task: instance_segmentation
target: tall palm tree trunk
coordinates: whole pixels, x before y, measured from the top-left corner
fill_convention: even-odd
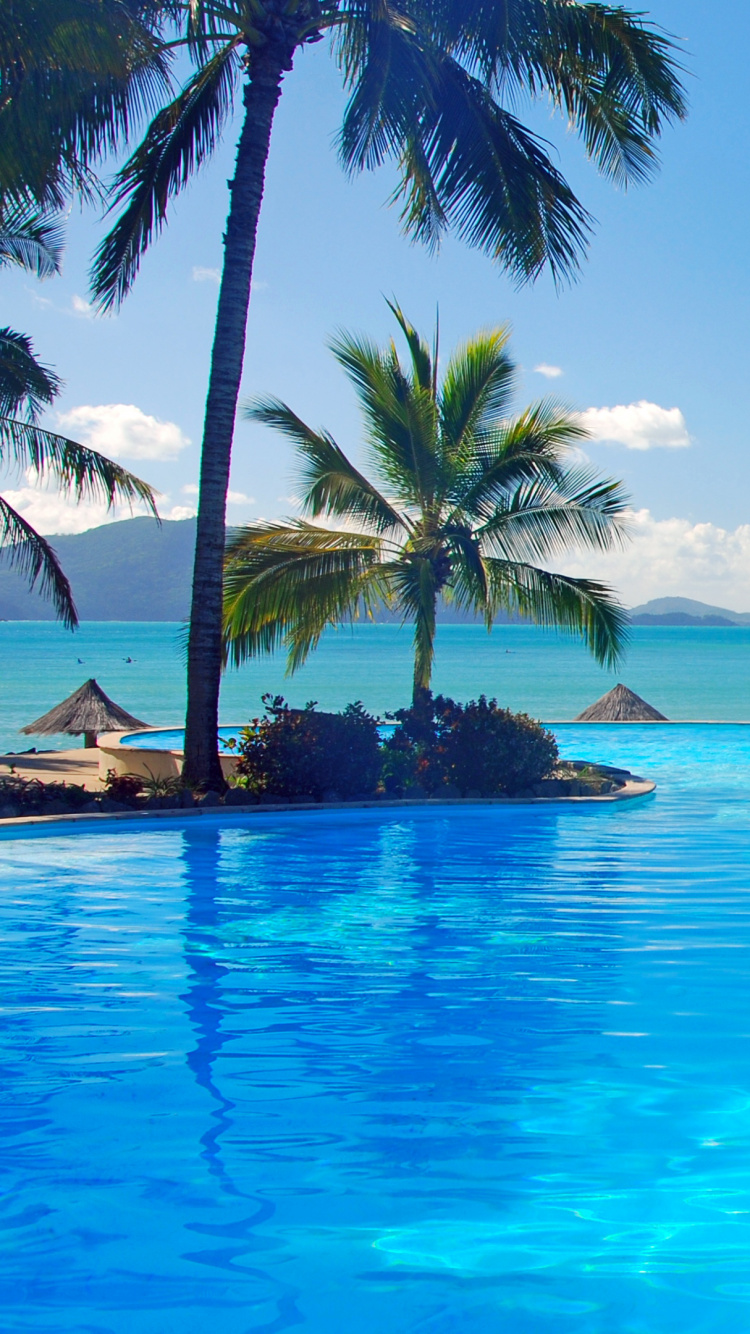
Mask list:
[[[255,245],[274,115],[281,93],[283,76],[292,66],[292,51],[270,45],[266,53],[254,60],[252,79],[244,89],[245,116],[238,146],[224,246],[224,263],[219,297],[204,426],[188,652],[188,692],[183,777],[191,786],[223,790],[224,784],[218,753],[218,710],[222,665],[222,589],[227,496],[237,401],[242,374]]]

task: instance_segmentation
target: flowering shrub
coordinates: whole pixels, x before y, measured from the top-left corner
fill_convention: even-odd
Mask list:
[[[112,800],[124,803],[128,803],[135,800],[142,792],[144,785],[144,781],[140,776],[131,774],[120,774],[111,767],[107,772],[106,777],[103,781],[106,796]]]
[[[317,712],[314,702],[299,710],[290,708],[280,696],[263,695],[266,713],[242,731],[237,751],[240,757],[236,772],[252,791],[284,799],[301,798],[316,800],[371,795],[377,786],[380,772],[379,740],[376,720],[365,711],[361,703],[351,704],[340,714]]]
[[[412,785],[433,793],[450,784],[463,795],[470,792],[485,796],[516,793],[529,788],[550,774],[558,762],[558,751],[554,736],[525,714],[515,714],[483,696],[464,705],[442,696],[433,698],[428,691],[420,691],[410,709],[398,711],[393,717],[398,724],[393,736],[384,743],[382,775],[385,789],[394,793],[407,792]]]

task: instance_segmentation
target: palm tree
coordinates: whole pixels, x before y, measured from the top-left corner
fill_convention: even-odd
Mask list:
[[[39,414],[54,401],[62,385],[56,374],[37,360],[30,338],[6,326],[0,329],[0,465],[32,470],[37,479],[56,478],[61,490],[81,498],[104,499],[110,507],[118,500],[145,502],[156,516],[154,492],[146,483],[97,452],[38,426]],[[52,546],[0,495],[0,548],[4,562],[17,568],[52,601],[59,618],[72,629],[78,622],[70,585],[59,564]],[[15,264],[42,277],[58,272],[60,259],[60,230],[53,220],[27,209],[15,208],[0,215],[0,265]]]
[[[301,456],[303,520],[249,524],[231,537],[227,548],[224,605],[226,654],[236,664],[285,644],[291,673],[304,662],[326,628],[388,603],[414,624],[414,691],[430,687],[439,597],[482,615],[489,630],[499,610],[517,612],[535,622],[580,634],[600,663],[613,664],[623,648],[626,614],[605,585],[549,572],[536,563],[577,545],[607,551],[624,536],[626,497],[620,485],[570,461],[571,448],[587,434],[575,418],[550,401],[534,403],[517,416],[508,416],[516,371],[507,351],[507,327],[480,334],[455,351],[438,386],[436,356],[396,306],[391,306],[408,344],[411,367],[404,370],[393,342],[382,351],[366,339],[343,336],[333,343],[333,352],[354,386],[361,406],[374,482],[356,469],[329,433],[310,429],[287,405],[272,399],[256,402],[245,411],[249,419],[276,428],[295,443]]]
[[[548,266],[558,281],[575,272],[585,251],[591,219],[539,140],[508,108],[524,101],[548,98],[576,129],[600,171],[621,184],[646,179],[657,165],[655,142],[667,122],[686,113],[671,41],[622,6],[584,0],[355,0],[174,0],[185,21],[182,38],[197,68],[177,96],[156,114],[142,142],[116,177],[114,199],[123,211],[97,253],[93,279],[94,294],[106,308],[122,300],[134,280],[142,255],[165,223],[170,203],[212,153],[229,118],[239,86],[244,108],[224,241],[224,256],[204,426],[188,661],[185,777],[194,785],[222,786],[216,734],[222,654],[221,609],[226,501],[258,221],[273,120],[284,82],[300,49],[328,34],[350,96],[339,138],[341,161],[351,174],[392,160],[399,170],[402,225],[408,234],[434,246],[449,227],[524,282]]]

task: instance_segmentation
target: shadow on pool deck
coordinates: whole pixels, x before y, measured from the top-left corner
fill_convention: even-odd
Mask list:
[[[25,779],[35,779],[44,783],[55,782],[65,782],[80,785],[90,791],[101,792],[103,787],[99,780],[99,748],[81,748],[73,750],[0,755],[0,778],[12,769],[16,775]]]

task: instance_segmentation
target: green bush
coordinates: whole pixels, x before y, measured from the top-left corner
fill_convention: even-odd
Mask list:
[[[14,774],[0,777],[0,808],[14,808],[23,816],[39,814],[45,814],[46,808],[53,803],[57,804],[64,803],[74,812],[92,800],[92,795],[81,786],[62,782],[43,783],[36,779],[29,779]]]
[[[263,695],[266,715],[242,731],[237,751],[239,755],[238,774],[255,793],[286,799],[332,799],[334,795],[343,799],[374,794],[379,779],[381,762],[376,719],[365,711],[361,703],[351,704],[340,714],[317,712],[314,702],[299,710],[290,708],[280,696]]]
[[[527,789],[550,774],[559,760],[555,736],[524,714],[515,714],[483,696],[464,705],[442,696],[433,698],[426,690],[418,694],[412,707],[392,715],[399,726],[383,746],[383,781],[387,791],[406,792],[415,784],[434,794],[449,783],[465,795],[470,792],[486,796],[515,793]]]

